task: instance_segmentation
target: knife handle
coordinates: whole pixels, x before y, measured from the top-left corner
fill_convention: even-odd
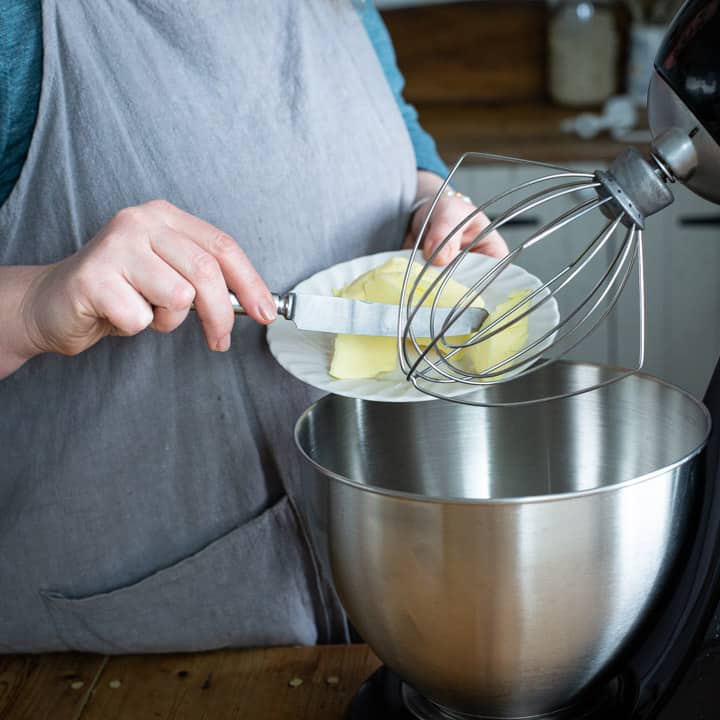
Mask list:
[[[281,294],[272,293],[272,297],[276,305],[277,314],[289,320],[293,317],[295,298],[295,293],[289,293]],[[248,316],[247,312],[241,304],[234,293],[230,292],[228,294],[235,315]],[[196,311],[194,303],[191,306],[191,310]]]

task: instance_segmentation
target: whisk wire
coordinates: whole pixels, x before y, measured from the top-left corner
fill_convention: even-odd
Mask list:
[[[602,172],[579,172],[548,164],[471,151],[460,157],[439,189],[422,224],[401,287],[397,342],[401,369],[413,386],[432,397],[457,399],[432,388],[437,385],[463,384],[475,387],[475,392],[457,397],[458,402],[476,405],[492,405],[492,388],[519,375],[531,374],[571,352],[599,327],[617,305],[636,267],[639,288],[640,336],[636,368],[621,371],[589,388],[580,388],[556,397],[565,397],[609,384],[641,368],[644,361],[645,304],[642,230],[610,193]],[[547,280],[531,288],[497,316],[467,336],[453,335],[453,324],[499,280],[526,251],[583,218],[596,214],[600,209],[609,221]],[[494,195],[476,207],[449,231],[411,278],[410,269],[426,237],[435,208],[462,163],[475,158],[508,162],[551,170]],[[465,258],[494,232],[501,231],[516,219],[570,197],[592,193],[534,231],[505,256],[483,270],[472,281],[441,322],[434,317],[451,280],[457,275]],[[533,314],[545,306],[552,307],[550,325],[534,327],[523,346],[498,359],[491,348],[482,358],[492,358],[486,367],[473,367],[464,351],[488,342],[515,327],[533,328]],[[488,222],[445,268],[431,274],[430,267],[443,249],[479,217]],[[570,289],[576,289],[579,278],[596,266],[603,251],[608,250],[608,262],[579,297]],[[412,323],[420,307],[430,306],[430,338],[419,338]],[[561,314],[556,297],[570,291],[571,306]],[[537,397],[499,403],[503,405],[530,404],[556,398]],[[489,220],[486,216],[494,208],[498,217]]]
[[[511,322],[500,324],[548,286],[549,282],[535,291],[531,297],[524,299],[520,305],[511,308],[488,326],[483,326],[468,340],[461,343],[454,343],[447,338],[447,333],[453,322],[462,315],[483,292],[488,285],[510,264],[535,237],[534,235],[504,258],[494,264],[477,282],[473,284],[458,302],[444,323],[441,331],[436,334],[433,322],[435,312],[431,313],[431,342],[422,349],[415,337],[411,323],[406,324],[404,337],[407,341],[408,335],[418,356],[405,372],[411,374],[417,372],[419,365],[428,361],[428,355],[440,342],[451,350],[442,355],[442,360],[453,369],[455,375],[461,372],[458,366],[448,363],[450,359],[464,348],[489,339],[525,317],[539,306],[551,298],[551,293],[514,318]],[[539,231],[545,237],[575,219],[607,202],[608,199],[586,201],[561,216],[553,227],[546,226]],[[445,270],[428,289],[410,315],[410,319],[443,277],[440,287],[434,297],[432,309],[436,309],[441,293],[465,254],[470,251],[467,247]],[[502,227],[523,204],[518,204],[483,230],[479,236],[492,231],[491,226]],[[542,338],[525,348],[525,354],[553,334],[557,328],[551,328]],[[541,203],[547,194],[551,199],[563,195],[565,191],[554,193],[542,193],[536,200]],[[471,374],[471,377],[486,378],[493,377],[492,368],[481,374]],[[504,374],[509,370],[505,361],[503,371],[493,375]],[[436,363],[430,363],[436,371],[440,371]]]
[[[579,328],[584,327],[588,319],[601,304],[617,280],[627,258],[631,243],[625,242],[610,264],[608,268],[582,302],[572,310],[568,317],[556,325],[554,329],[558,334],[553,340],[556,345],[576,332]],[[626,268],[626,273],[622,277],[622,284],[619,293],[611,300],[605,313],[598,322],[594,324],[572,345],[564,352],[569,352],[593,332],[602,321],[612,310],[632,269],[631,265]],[[589,310],[575,322],[571,328],[560,335],[559,330],[563,327],[569,325],[572,318],[579,314],[602,287],[603,291]],[[531,346],[536,346],[540,343],[536,341],[520,350],[517,354],[496,365],[503,368],[505,373],[512,369],[516,369],[520,364],[515,365],[508,368],[506,364],[517,356],[524,355]],[[596,253],[600,250],[619,225],[619,219],[606,228],[602,235],[604,239],[595,248]],[[529,357],[524,357],[524,362],[531,362],[542,355],[542,351]],[[490,373],[495,370],[494,366],[484,371]],[[617,267],[616,273],[612,271]]]
[[[447,360],[463,347],[470,346],[470,341],[456,350],[441,357],[440,362],[448,365],[457,373],[453,375],[444,373],[432,359],[426,362],[447,377],[455,377],[459,381],[467,384],[488,385],[499,384],[498,379],[493,382],[492,378],[499,378],[542,357],[544,350],[530,355],[531,350],[541,344],[550,336],[557,333],[561,327],[569,323],[570,316],[534,341],[525,346],[520,350],[477,373],[469,372]],[[615,284],[627,259],[631,243],[625,243],[604,274],[582,303],[573,310],[572,315],[577,315],[592,299],[599,289],[603,287],[603,291],[590,309],[568,330],[557,339],[556,343],[577,331],[597,309]],[[624,288],[632,268],[632,263],[622,277],[620,287],[610,302],[606,311],[566,352],[568,352],[590,335],[612,310]],[[533,372],[553,362],[555,358],[551,358],[533,367],[527,372]],[[618,220],[606,229],[603,235],[606,240],[619,224]],[[510,314],[526,300],[520,303],[506,313]],[[519,320],[519,317],[503,327],[508,327]],[[523,314],[526,315],[535,308],[531,308]],[[603,246],[599,242],[596,252]]]
[[[405,299],[405,283],[401,291],[401,305],[406,307],[407,313],[404,336],[405,341],[409,338],[415,350],[421,353],[421,357],[409,369],[401,363],[404,372],[413,372],[428,352],[422,353],[416,341],[412,326],[412,321],[419,307],[433,294],[431,318],[431,333],[434,341],[427,350],[431,350],[440,338],[435,332],[434,323],[434,314],[444,289],[467,253],[472,251],[485,237],[516,217],[543,204],[579,190],[597,187],[599,183],[582,183],[565,186],[553,192],[543,191],[522,202],[515,205],[494,221],[490,222],[472,242],[461,251],[458,255],[429,285],[415,306],[412,301],[423,276],[427,271],[433,259],[452,238],[457,231],[481,212],[481,207],[471,213],[448,234],[431,255],[416,277],[409,298]],[[561,216],[553,228],[544,228],[490,268],[464,295],[455,307],[461,306],[459,312],[453,312],[445,319],[444,328],[449,328],[482,293],[487,286],[526,248],[560,228],[609,201],[609,197],[600,201],[587,201],[579,206],[579,210],[568,212]],[[422,243],[422,231],[416,244]]]

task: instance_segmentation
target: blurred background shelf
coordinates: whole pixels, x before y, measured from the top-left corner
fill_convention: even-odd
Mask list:
[[[453,164],[465,151],[471,151],[514,156],[551,163],[583,163],[591,166],[599,161],[609,161],[629,146],[625,143],[615,141],[606,132],[591,140],[583,140],[574,135],[560,130],[561,121],[578,115],[578,111],[562,108],[545,100],[498,103],[415,103],[423,126],[436,140],[439,152],[447,164]],[[642,151],[647,150],[646,144],[632,144]]]
[[[584,111],[599,112],[600,106],[562,107],[551,102],[547,86],[547,57],[549,5],[541,0],[480,0],[464,2],[425,3],[394,8],[380,8],[393,40],[399,65],[406,79],[405,96],[418,110],[422,124],[435,138],[442,157],[451,164],[466,150],[523,156],[531,159],[555,162],[610,159],[625,147],[606,135],[585,141],[560,129],[561,121]],[[618,88],[623,89],[623,68],[627,53],[628,33],[631,19],[629,10],[618,4],[619,57],[617,75]]]

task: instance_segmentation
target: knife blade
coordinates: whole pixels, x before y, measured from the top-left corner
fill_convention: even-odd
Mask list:
[[[337,297],[295,293],[273,294],[279,315],[294,323],[300,330],[340,334],[375,336],[396,336],[398,327],[398,306],[394,305],[346,299]],[[448,327],[446,334],[458,335],[467,334],[479,328],[488,316],[488,310],[473,307],[468,309]],[[432,307],[420,307],[412,319],[412,327],[416,337],[430,337]],[[434,333],[439,332],[452,309],[437,307],[434,312]],[[235,313],[241,315],[247,314],[233,293],[229,293]]]

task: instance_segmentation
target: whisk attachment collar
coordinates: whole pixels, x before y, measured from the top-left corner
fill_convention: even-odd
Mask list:
[[[601,209],[606,216],[613,218],[624,214],[623,224],[629,227],[633,224],[640,228],[644,228],[646,218],[671,204],[675,198],[665,182],[665,177],[654,167],[634,148],[628,148],[614,160],[608,171],[597,171],[596,175],[602,186],[598,193],[602,196],[611,197],[612,201]]]

